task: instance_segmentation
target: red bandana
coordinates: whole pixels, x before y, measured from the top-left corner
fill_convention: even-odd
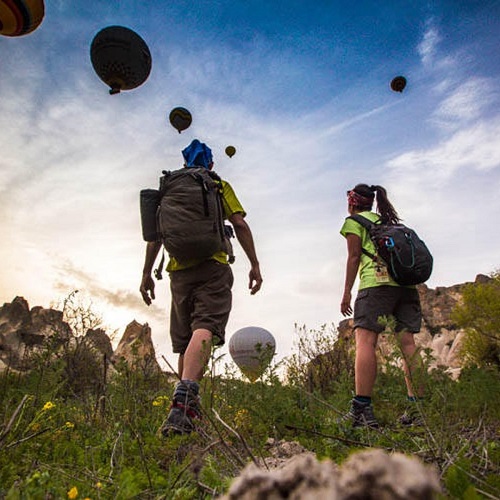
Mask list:
[[[374,197],[366,197],[357,193],[353,190],[351,190],[347,192],[348,201],[349,205],[351,205],[357,207],[365,207],[369,208],[372,206]]]

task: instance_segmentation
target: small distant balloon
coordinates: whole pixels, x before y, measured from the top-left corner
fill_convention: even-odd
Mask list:
[[[109,26],[98,32],[91,43],[90,54],[92,65],[99,78],[110,87],[109,93],[113,95],[123,90],[133,89],[143,84],[147,79],[151,71],[152,61],[149,49],[145,41],[131,29],[121,26]]]
[[[45,13],[43,0],[0,0],[0,34],[11,37],[15,37],[25,35],[35,30],[42,22]]]
[[[233,157],[236,152],[236,148],[235,147],[230,145],[225,148],[225,152],[228,157],[231,158]]]
[[[392,80],[390,85],[392,90],[396,92],[402,92],[406,86],[407,81],[405,77],[403,76],[397,76]]]
[[[177,107],[172,109],[169,115],[169,120],[171,125],[180,133],[185,130],[191,125],[192,121],[192,116],[189,110],[185,108],[181,107]]]
[[[242,328],[233,334],[229,342],[229,351],[232,358],[235,363],[246,377],[252,382],[258,379],[264,372],[269,365],[275,353],[276,343],[272,334],[265,329],[260,327],[251,326]]]

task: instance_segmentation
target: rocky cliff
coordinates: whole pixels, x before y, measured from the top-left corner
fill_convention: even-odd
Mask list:
[[[63,312],[52,308],[46,309],[38,306],[30,309],[28,302],[23,297],[17,297],[10,303],[5,303],[0,309],[0,372],[7,368],[23,372],[30,369],[34,358],[37,354],[48,349],[55,354],[61,346],[71,346],[75,339],[69,324],[64,320]],[[151,330],[148,325],[141,325],[133,320],[126,328],[116,350],[114,352],[110,339],[103,329],[88,329],[81,340],[111,363],[124,362],[131,367],[140,369],[149,373],[159,372],[160,368],[156,360],[155,351],[151,338]]]
[[[40,350],[50,342],[53,347],[72,340],[71,327],[65,322],[61,311],[39,307],[30,308],[27,301],[21,297],[17,297],[10,303],[5,303],[0,309],[0,371],[8,367],[22,371],[28,369],[30,356]],[[425,284],[418,287],[422,305],[423,319],[422,331],[416,338],[417,344],[424,349],[429,349],[432,357],[431,366],[443,366],[453,376],[458,375],[461,365],[459,349],[464,333],[452,321],[452,311],[462,299],[463,290],[467,283],[445,287],[429,288]],[[88,330],[85,335],[85,339],[109,360],[114,363],[125,362],[130,366],[151,374],[161,371],[151,337],[151,330],[147,323],[143,325],[134,320],[126,328],[117,348],[113,351],[110,340],[102,329]],[[351,337],[352,319],[340,322],[338,329],[340,335]],[[382,335],[379,344],[380,353],[384,358],[391,348],[386,335]],[[483,275],[477,275],[475,282],[484,282],[491,279]]]

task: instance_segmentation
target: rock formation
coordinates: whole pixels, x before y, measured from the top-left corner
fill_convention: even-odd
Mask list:
[[[68,324],[63,321],[63,312],[52,309],[46,309],[39,307],[29,308],[28,302],[23,297],[16,297],[13,302],[4,304],[0,309],[0,371],[8,367],[17,370],[24,370],[28,368],[30,356],[44,347],[49,341],[53,343],[54,347],[68,341],[71,335],[71,330]]]
[[[336,500],[372,499],[389,500],[430,500],[436,498],[440,490],[439,480],[437,472],[416,458],[397,453],[390,454],[380,449],[372,449],[353,454],[339,467],[330,460],[318,461],[313,454],[303,453],[291,458],[280,467],[269,470],[262,469],[253,463],[247,466],[233,483],[227,494],[220,498],[224,500],[252,500],[260,498],[272,499],[309,500],[323,499]]]
[[[143,325],[134,320],[128,324],[122,337],[114,353],[113,358],[115,363],[121,360],[126,362],[131,367],[136,368],[149,375],[161,372],[161,369],[156,359],[155,351],[151,335],[151,329],[147,323]]]
[[[63,312],[52,308],[45,308],[37,306],[30,309],[28,302],[23,297],[17,297],[10,303],[5,303],[0,309],[0,372],[7,368],[18,371],[28,371],[32,366],[34,357],[43,350],[49,350],[55,355],[62,346],[75,346],[75,338],[70,326],[63,318]],[[81,339],[80,348],[84,345],[99,356],[103,355],[106,360],[110,363],[113,353],[113,348],[110,340],[103,329],[89,329]]]
[[[30,310],[28,303],[23,297],[17,297],[10,303],[5,303],[0,309],[0,371],[9,366],[12,370],[28,370],[30,356],[50,344],[52,348],[70,341],[73,337],[70,326],[63,319],[63,312],[50,308],[34,307]],[[453,322],[451,313],[456,305],[460,303],[465,283],[446,287],[439,287],[432,289],[423,284],[418,287],[421,299],[423,318],[422,332],[416,337],[417,344],[424,349],[429,349],[432,357],[431,367],[442,366],[453,376],[458,376],[461,368],[459,349],[464,333]],[[84,339],[108,360],[115,362],[123,360],[129,365],[150,374],[161,372],[156,356],[151,337],[151,330],[147,323],[142,325],[134,320],[127,327],[114,353],[109,337],[100,329],[86,331]],[[346,357],[341,353],[327,353],[318,357],[317,364],[325,364],[329,366],[338,366],[340,358]],[[352,320],[343,320],[338,327],[339,336],[352,339]],[[381,335],[379,345],[381,359],[387,359],[387,354],[392,348],[385,335]],[[475,281],[483,283],[491,279],[486,276],[478,275]],[[342,369],[353,369],[350,365]],[[342,349],[351,348],[344,345]]]

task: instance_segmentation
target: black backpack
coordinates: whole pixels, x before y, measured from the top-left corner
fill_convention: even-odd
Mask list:
[[[357,214],[347,217],[356,221],[367,230],[371,239],[375,246],[377,256],[362,248],[363,253],[376,262],[378,256],[384,262],[392,278],[399,284],[404,286],[421,284],[428,280],[432,272],[433,258],[427,247],[414,230],[400,223],[396,224],[385,224],[380,221],[374,223],[365,217]]]

